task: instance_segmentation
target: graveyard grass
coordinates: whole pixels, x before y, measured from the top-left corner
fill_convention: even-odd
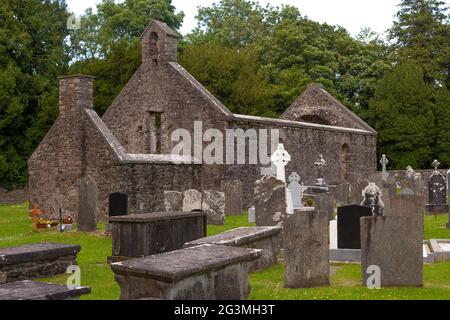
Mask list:
[[[359,264],[337,264],[332,266],[333,274],[331,287],[307,289],[285,289],[283,285],[284,281],[283,266],[279,264],[268,269],[250,275],[251,294],[249,298],[254,300],[265,299],[297,300],[326,299],[346,300],[351,299],[387,299],[391,300],[402,299],[450,299],[450,262],[424,266],[424,288],[397,288],[377,290],[372,290],[362,287],[360,279],[361,272]],[[70,232],[62,234],[53,229],[42,231],[32,231],[27,204],[18,206],[0,206],[0,247],[4,247],[43,242],[51,242],[81,245],[82,249],[78,256],[77,260],[82,272],[81,277],[82,285],[91,286],[92,293],[81,298],[88,300],[116,300],[119,296],[119,288],[114,280],[114,276],[106,260],[111,253],[111,238],[103,236],[104,225],[100,224],[98,233],[86,233]],[[447,215],[439,215],[436,221],[434,216],[426,216],[426,222],[425,235],[427,239],[450,239],[450,230],[443,228],[447,221]],[[208,236],[243,226],[250,226],[247,221],[247,215],[227,217],[225,226],[208,226]],[[67,279],[68,275],[62,275],[49,279],[40,279],[40,281],[65,284]]]

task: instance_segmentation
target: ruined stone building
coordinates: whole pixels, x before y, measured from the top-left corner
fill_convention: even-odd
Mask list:
[[[76,215],[78,185],[81,179],[88,179],[94,182],[97,188],[97,203],[100,219],[108,214],[108,194],[119,192],[127,194],[130,212],[144,212],[164,210],[163,190],[183,191],[190,188],[205,190],[220,190],[221,180],[242,180],[245,206],[251,205],[254,183],[260,176],[261,165],[250,164],[242,165],[195,164],[192,158],[184,157],[183,165],[173,161],[183,157],[170,154],[177,142],[171,142],[171,133],[176,129],[183,128],[193,133],[194,121],[202,121],[203,130],[214,128],[223,132],[230,128],[279,129],[281,140],[292,159],[287,168],[287,174],[297,171],[305,184],[313,183],[317,175],[313,164],[321,152],[329,164],[324,173],[328,184],[354,180],[356,176],[364,176],[376,170],[376,132],[317,84],[310,85],[306,90],[279,119],[234,114],[208,91],[182,67],[177,63],[177,35],[164,23],[153,21],[142,34],[142,64],[101,119],[93,109],[93,77],[77,75],[60,78],[59,117],[29,160],[29,202],[49,211],[59,206]]]

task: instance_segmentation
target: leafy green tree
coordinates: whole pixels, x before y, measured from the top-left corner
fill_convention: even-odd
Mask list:
[[[54,114],[48,113],[48,109],[57,108],[50,96],[53,96],[57,87],[57,78],[68,66],[69,59],[65,40],[67,36],[67,19],[69,15],[66,10],[66,5],[64,1],[49,0],[13,0],[1,2],[0,10],[0,182],[0,186],[9,189],[22,186],[26,183],[27,160],[48,129],[54,119]]]
[[[259,70],[253,52],[248,48],[240,51],[215,44],[209,45],[188,45],[180,56],[179,61],[186,68],[204,85],[213,93],[221,98],[221,101],[235,113],[271,116],[275,115],[271,110],[271,89],[264,76]]]
[[[434,154],[434,158],[439,159],[442,164],[447,168],[450,167],[450,92],[447,88],[443,87],[435,90],[435,105],[434,109],[435,119],[435,124],[436,132],[435,130]]]
[[[403,62],[395,67],[393,71],[388,71],[378,85],[374,97],[369,104],[369,118],[371,123],[378,132],[378,150],[380,154],[387,154],[391,160],[392,168],[403,169],[410,165],[414,167],[424,167],[428,165],[433,153],[431,146],[433,142],[434,128],[434,118],[432,110],[432,91],[425,81],[422,69],[412,62]]]
[[[437,82],[444,83],[449,87],[450,53],[450,26],[448,18],[448,7],[445,2],[438,0],[402,0],[399,6],[400,8],[397,14],[397,20],[390,31],[390,38],[394,41],[399,60],[404,59],[408,59],[413,60],[422,67],[427,82],[434,84]]]

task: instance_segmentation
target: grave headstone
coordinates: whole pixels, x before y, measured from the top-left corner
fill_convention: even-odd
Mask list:
[[[230,180],[226,181],[222,181],[221,186],[221,191],[225,193],[225,213],[228,217],[228,215],[241,215],[243,211],[243,197],[242,182],[239,180]]]
[[[128,197],[126,194],[120,193],[114,193],[109,195],[109,216],[111,217],[120,216],[124,216],[128,214]]]
[[[355,205],[348,205],[350,206],[338,207],[338,249],[361,249],[360,226],[360,218],[365,217],[372,216],[372,209],[368,207],[361,206]]]
[[[361,241],[362,245],[361,256],[361,263],[363,278],[363,287],[367,284],[368,277],[370,276],[369,267],[376,266],[380,268],[381,274],[381,287],[395,287],[408,286],[419,287],[423,285],[423,219],[419,219],[400,217],[387,217],[377,216],[375,217],[366,217],[361,219]]]
[[[84,177],[80,180],[78,198],[78,231],[83,232],[92,232],[96,230],[97,212],[97,187],[95,183],[90,176],[86,176],[88,177]]]
[[[164,191],[164,200],[165,208],[166,212],[181,212],[183,209],[183,193],[176,191]]]
[[[283,144],[279,144],[277,149],[274,153],[271,158],[272,163],[276,166],[277,170],[277,179],[282,180],[280,181],[286,182],[285,169],[286,165],[291,161],[291,157],[289,154],[285,149]]]
[[[288,216],[283,227],[285,271],[285,288],[304,288],[329,285],[330,281],[329,248],[328,228],[329,224],[328,215],[325,211],[310,211],[296,210],[293,215]]]
[[[255,187],[255,204],[256,222],[257,226],[271,226],[282,225],[282,222],[286,216],[286,200],[285,183],[272,176],[265,176],[256,182]]]
[[[292,196],[293,210],[298,209],[302,207],[303,205],[302,199],[303,197],[303,189],[301,185],[300,184],[300,176],[295,172],[294,172],[288,177],[289,183],[288,188],[290,191]]]
[[[323,193],[321,194],[317,194],[313,197],[315,197],[315,209],[318,211],[325,211],[329,214],[328,215],[330,221],[334,219],[334,212],[335,202],[334,197],[327,193]]]
[[[337,220],[334,220],[330,221],[330,227],[329,225],[330,231],[330,249],[338,249],[338,239],[337,224]]]
[[[225,193],[221,192],[209,190],[205,190],[203,193],[201,210],[205,212],[207,216],[207,220],[208,224],[213,225],[224,225],[225,221]]]
[[[395,195],[390,197],[391,209],[387,216],[405,217],[414,216],[418,216],[421,212],[418,203],[416,195],[406,194],[402,194],[400,195]]]
[[[256,223],[255,206],[253,206],[248,209],[248,222],[252,224]]]
[[[183,212],[187,212],[195,210],[201,210],[202,208],[202,193],[198,191],[193,189],[189,189],[184,192],[183,205]]]
[[[381,160],[380,159],[380,163],[382,166],[382,180],[386,183],[389,176],[389,174],[387,170],[387,164],[389,164],[389,160],[387,159],[386,155],[383,154]]]
[[[443,213],[449,211],[449,207],[447,197],[447,182],[445,178],[438,170],[440,164],[436,159],[433,163],[435,170],[429,179],[429,202],[426,207],[427,207],[428,212],[435,213]]]

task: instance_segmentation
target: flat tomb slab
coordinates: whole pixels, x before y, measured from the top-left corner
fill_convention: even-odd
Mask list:
[[[213,300],[224,299],[239,300],[244,299],[249,294],[248,275],[249,263],[259,258],[261,254],[260,250],[217,245],[205,244],[162,254],[115,263],[110,266],[116,275],[115,277],[121,288],[121,300],[131,300],[145,298],[153,298],[171,300]]]
[[[67,267],[77,264],[76,257],[81,249],[79,245],[72,245],[49,243],[41,243],[39,244],[34,244],[17,247],[0,248],[0,284],[30,279],[55,276],[66,272]]]
[[[203,212],[157,212],[159,213],[139,214],[110,218],[110,222],[112,226],[112,255],[108,260],[111,262],[117,262],[129,259],[149,256],[168,252],[181,249],[186,242],[192,241],[206,236],[206,214]]]
[[[283,227],[244,227],[235,229],[216,235],[199,239],[185,244],[185,248],[206,244],[212,244],[246,248],[262,249],[262,253],[260,258],[252,263],[250,270],[251,271],[261,270],[277,263],[279,248],[277,244],[277,238],[281,233]]]
[[[19,263],[30,262],[45,260],[57,258],[63,256],[77,255],[80,252],[81,248],[79,245],[71,245],[51,243],[40,243],[38,244],[34,244],[15,247],[0,248],[0,266],[15,264]]]
[[[205,216],[205,213],[201,211],[194,211],[190,212],[160,212],[140,214],[135,214],[123,216],[117,216],[109,218],[109,222],[125,222],[134,223],[132,222],[138,223],[158,221],[171,220],[181,219],[193,217],[201,217]]]
[[[83,295],[91,293],[91,289],[88,287],[82,287],[74,289],[69,289],[65,286],[53,284],[37,282],[26,280],[22,281],[0,285],[0,300],[69,300],[76,299]]]

